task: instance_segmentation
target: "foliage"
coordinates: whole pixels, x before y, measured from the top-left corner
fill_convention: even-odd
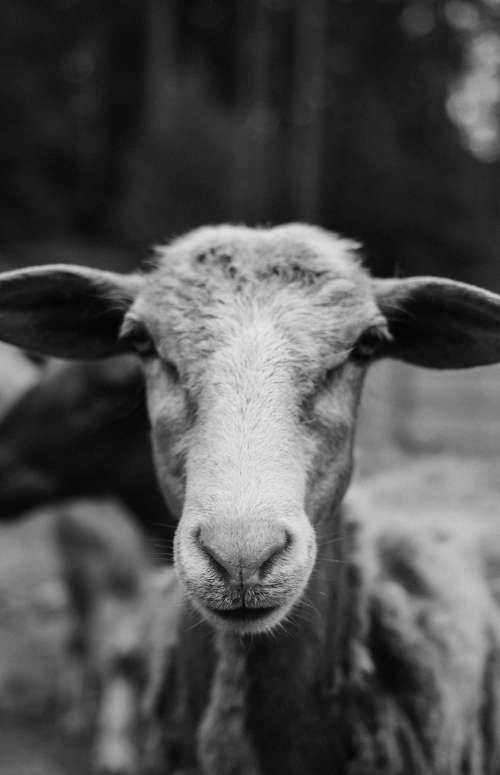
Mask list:
[[[498,129],[500,50],[500,11],[496,0],[307,0],[261,0],[251,4],[236,0],[48,0],[42,6],[34,0],[9,0],[0,6],[0,40],[4,63],[0,92],[2,111],[0,233],[3,244],[68,235],[141,247],[203,222],[233,219],[262,222],[304,218],[363,239],[375,270],[385,273],[438,272],[500,288],[500,264],[498,260],[500,143]]]

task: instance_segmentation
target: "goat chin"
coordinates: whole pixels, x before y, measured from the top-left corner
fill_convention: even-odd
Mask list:
[[[242,635],[252,635],[268,633],[280,626],[290,613],[296,601],[295,600],[283,605],[266,608],[254,609],[241,608],[237,609],[211,609],[197,601],[193,603],[202,616],[217,630]]]
[[[316,559],[316,549],[313,541],[307,555],[307,564],[293,567],[289,573],[285,573],[282,569],[266,583],[251,585],[225,583],[216,573],[206,568],[200,568],[198,562],[192,562],[179,541],[177,541],[175,566],[190,603],[205,620],[218,631],[243,635],[252,635],[268,633],[279,627],[288,618],[294,607],[302,597],[307,586]]]

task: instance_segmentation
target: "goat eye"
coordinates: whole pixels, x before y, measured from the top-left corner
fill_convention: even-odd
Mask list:
[[[163,367],[167,375],[172,381],[176,383],[180,381],[180,375],[178,370],[175,364],[170,361],[163,361]]]
[[[384,331],[377,327],[373,326],[364,331],[356,343],[352,351],[352,355],[356,358],[363,360],[369,359],[373,357],[386,339]]]
[[[155,344],[147,328],[142,324],[135,324],[123,337],[138,354],[143,358],[152,357],[157,355]]]

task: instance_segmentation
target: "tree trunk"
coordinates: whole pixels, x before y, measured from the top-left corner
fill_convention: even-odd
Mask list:
[[[292,101],[291,165],[294,197],[294,209],[298,218],[302,220],[313,221],[318,218],[321,193],[322,151],[322,131],[326,98],[326,31],[328,4],[326,0],[308,0],[298,4],[296,20],[296,37],[295,74]]]
[[[273,110],[269,92],[269,64],[271,48],[271,32],[269,20],[269,13],[262,2],[240,2],[239,23],[239,37],[237,69],[237,104],[238,126],[235,134],[233,186],[234,218],[243,218],[251,222],[265,219],[267,207],[266,203],[269,162],[269,151],[273,122]]]
[[[161,136],[169,120],[169,115],[179,87],[175,51],[176,25],[176,13],[177,9],[175,0],[147,0],[146,11],[146,32],[145,105],[144,126],[148,135],[156,139]]]

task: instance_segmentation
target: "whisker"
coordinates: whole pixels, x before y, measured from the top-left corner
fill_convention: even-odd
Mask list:
[[[199,614],[199,618],[190,625],[186,630],[186,632],[191,632],[198,627],[202,625],[204,621],[202,616],[200,615]]]
[[[334,543],[339,542],[346,539],[346,533],[338,534],[326,539],[317,540],[318,547],[328,546]]]

